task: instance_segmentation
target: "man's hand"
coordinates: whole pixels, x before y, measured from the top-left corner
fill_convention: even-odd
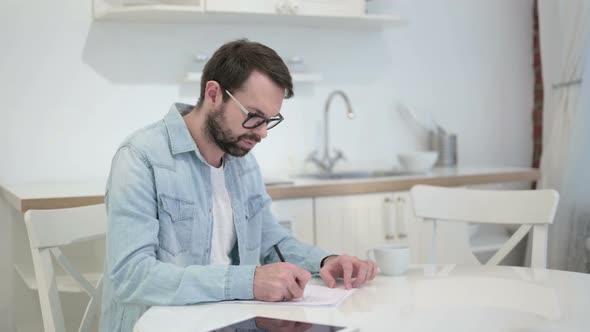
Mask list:
[[[355,256],[343,255],[327,257],[324,261],[324,265],[320,270],[320,275],[328,287],[334,288],[336,284],[336,278],[340,277],[344,279],[344,284],[346,289],[356,288],[368,281],[373,280],[377,273],[377,264],[371,260],[361,260]],[[353,283],[352,278],[356,278]]]
[[[257,267],[254,276],[254,298],[257,300],[274,302],[299,298],[303,296],[304,289],[307,283],[311,278],[311,274],[307,271],[292,264],[288,263],[273,263]]]

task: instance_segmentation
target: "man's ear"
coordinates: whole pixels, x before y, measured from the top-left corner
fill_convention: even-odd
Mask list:
[[[223,102],[223,91],[221,87],[218,82],[211,80],[206,83],[205,92],[205,101],[210,104],[214,106],[216,108],[220,106]]]

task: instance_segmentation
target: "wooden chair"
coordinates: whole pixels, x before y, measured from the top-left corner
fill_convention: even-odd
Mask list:
[[[45,332],[65,331],[65,322],[58,292],[58,284],[51,257],[52,255],[59,264],[79,285],[82,290],[88,294],[90,298],[78,331],[88,331],[93,327],[100,316],[100,301],[102,290],[102,273],[94,285],[81,273],[75,268],[72,263],[63,253],[59,247],[79,242],[92,240],[105,236],[106,232],[106,213],[104,204],[90,206],[50,210],[30,210],[25,213],[25,222],[28,234],[44,327]]]
[[[547,243],[548,225],[553,223],[559,199],[558,193],[554,190],[476,190],[472,189],[439,187],[423,185],[416,185],[410,191],[415,217],[431,225],[430,258],[430,263],[442,263],[439,259],[447,260],[453,257],[463,264],[467,263],[480,264],[469,248],[469,244],[466,227],[462,228],[465,232],[464,239],[450,243],[438,243],[441,237],[437,232],[437,223],[442,222],[452,222],[492,224],[520,224],[520,226],[507,241],[485,264],[490,265],[498,265],[521,240],[532,230],[532,237],[531,268],[546,268],[547,254]],[[452,228],[445,228],[446,232],[452,232]]]

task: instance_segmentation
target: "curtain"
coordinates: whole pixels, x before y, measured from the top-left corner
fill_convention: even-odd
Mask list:
[[[543,119],[543,152],[541,158],[541,178],[538,184],[538,188],[553,188],[560,192],[560,201],[554,224],[550,227],[548,249],[548,268],[585,272],[590,272],[590,176],[585,168],[590,166],[590,149],[586,147],[590,142],[590,51],[590,0],[569,0],[565,1],[545,0],[538,0],[538,10],[544,96]]]

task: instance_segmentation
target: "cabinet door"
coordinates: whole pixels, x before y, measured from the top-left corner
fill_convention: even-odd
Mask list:
[[[320,0],[322,1],[314,0],[278,0],[289,4],[297,14],[302,15],[331,16],[354,17],[359,17],[365,15],[365,0]]]
[[[279,223],[288,228],[295,237],[303,242],[310,244],[315,244],[314,235],[313,202],[313,198],[302,198],[300,199],[294,199],[274,200],[271,207],[271,210],[277,219]]]
[[[388,242],[392,239],[385,239],[389,231],[388,225],[390,218],[391,205],[387,202],[392,200],[392,194],[379,194],[371,194],[342,196],[316,197],[315,206],[316,238],[319,247],[329,252],[337,254],[345,253],[365,258],[367,250],[377,245]]]
[[[277,5],[276,0],[251,0],[247,1],[239,0],[207,0],[205,4],[206,4],[206,11],[213,12],[224,12],[247,13],[259,13],[272,14],[276,13],[277,9]]]

